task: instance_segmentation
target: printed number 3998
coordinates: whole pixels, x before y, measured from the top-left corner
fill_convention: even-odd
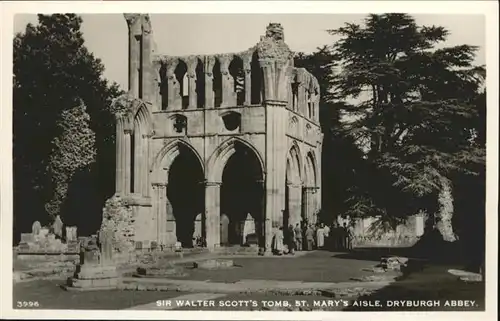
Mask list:
[[[35,308],[40,307],[40,305],[38,301],[17,301],[17,308]]]

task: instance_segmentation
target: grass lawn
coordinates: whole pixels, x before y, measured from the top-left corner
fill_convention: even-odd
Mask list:
[[[13,299],[13,307],[15,310],[17,301],[36,301],[41,306],[37,309],[103,309],[110,310],[123,309],[142,304],[150,303],[156,300],[167,299],[185,294],[181,292],[122,291],[118,290],[92,291],[83,292],[66,291],[58,286],[64,283],[64,280],[55,281],[41,280],[14,284]]]
[[[264,257],[255,257],[233,258],[233,262],[236,267],[228,269],[213,270],[191,269],[192,263],[181,264],[187,268],[186,272],[189,275],[169,278],[196,280],[231,283],[244,279],[287,281],[322,282],[342,282],[349,281],[350,277],[355,277],[374,274],[370,272],[360,271],[364,268],[373,267],[376,263],[371,261],[335,258],[331,252],[321,251],[316,251],[296,258]]]

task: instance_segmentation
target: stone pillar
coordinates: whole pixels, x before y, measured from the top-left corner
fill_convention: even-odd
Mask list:
[[[167,68],[166,73],[168,89],[168,105],[167,110],[178,110],[182,109],[182,100],[180,96],[180,85],[177,80],[175,74],[175,70],[178,64],[178,59],[167,59]]]
[[[289,224],[292,224],[294,226],[301,221],[302,199],[302,186],[297,184],[287,184],[288,192],[288,198],[289,220]]]
[[[205,83],[205,108],[213,108],[214,106],[214,101],[213,80],[213,69],[215,62],[215,57],[211,56],[206,56],[204,60]]]
[[[245,77],[244,82],[245,92],[245,96],[244,105],[249,106],[247,105],[251,105],[251,96],[252,92],[251,85],[251,63],[252,55],[250,54],[243,57],[243,66]]]
[[[303,203],[304,215],[307,219],[309,223],[314,223],[314,217],[313,219],[314,213],[314,194],[315,188],[313,187],[304,187],[303,190],[303,197],[302,201]]]
[[[196,81],[196,69],[198,61],[198,57],[194,57],[189,59],[188,60],[187,64],[188,92],[189,100],[187,109],[195,109],[197,108],[197,104]]]
[[[142,22],[141,49],[140,47],[141,52],[140,71],[141,75],[140,80],[140,88],[139,98],[143,99],[144,101],[152,103],[155,97],[155,88],[153,86],[154,75],[152,63],[152,30],[149,15],[142,15]]]
[[[152,76],[152,89],[151,87],[152,95],[151,93],[152,99],[153,111],[157,111],[162,110],[162,77],[160,76],[161,62],[158,60],[154,60],[152,66],[152,72],[151,70]]]
[[[131,163],[131,152],[132,134],[132,130],[128,129],[124,131],[124,146],[125,144],[124,153],[124,188],[125,186],[124,194],[126,195],[130,194],[131,190],[131,170],[132,172]]]
[[[141,188],[143,197],[144,196],[150,196],[150,188],[151,182],[150,184],[149,163],[149,159],[150,141],[151,135],[149,134],[143,134],[142,137],[142,159],[143,157],[142,164],[141,172],[142,176],[142,186]]]
[[[306,89],[302,83],[298,85],[297,100],[297,104],[298,106],[297,111],[302,115],[307,116],[307,94]]]
[[[227,107],[233,105],[234,89],[234,82],[229,72],[229,65],[230,63],[229,56],[224,55],[219,58],[221,74],[222,78],[222,100],[221,107]]]
[[[133,136],[134,144],[134,167],[133,169],[134,173],[133,192],[137,194],[142,194],[142,164],[144,156],[143,155],[143,146],[142,134],[140,129],[140,125],[136,124],[134,131],[134,138]]]
[[[140,40],[142,32],[142,18],[140,14],[125,14],[125,19],[126,19],[129,31],[129,75],[129,93],[134,97],[139,97],[140,83],[140,63],[141,49]]]
[[[166,195],[166,184],[160,183],[154,183],[152,187],[153,189],[153,204],[154,212],[156,216],[157,232],[157,240],[159,244],[167,245],[167,221],[166,204],[164,203],[164,199]]]
[[[220,246],[220,189],[221,183],[217,182],[206,182],[205,187],[205,211],[204,224],[206,239],[207,247],[212,250]]]
[[[124,194],[126,189],[124,183],[124,176],[125,172],[124,165],[125,147],[124,142],[124,125],[122,119],[118,119],[116,125],[116,164],[115,185],[115,189],[117,194]]]

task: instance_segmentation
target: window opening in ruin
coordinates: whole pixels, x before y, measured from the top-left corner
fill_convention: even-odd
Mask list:
[[[230,131],[233,131],[239,128],[241,124],[241,114],[240,114],[236,112],[230,112],[222,116],[223,121],[226,129]]]
[[[257,52],[254,52],[252,56],[251,67],[251,104],[262,104],[263,86],[263,75],[262,70],[260,66],[259,59]]]
[[[221,72],[220,63],[218,59],[216,59],[213,69],[213,81],[214,103],[214,107],[220,107],[222,102],[222,76]]]
[[[308,118],[311,118],[312,116],[312,96],[310,92],[307,92],[307,97],[308,113]]]
[[[185,62],[181,60],[179,60],[178,64],[174,72],[174,73],[179,84],[179,95],[182,102],[182,107],[183,109],[187,108],[189,102],[188,99],[188,87],[187,70],[187,66]]]
[[[173,126],[176,133],[186,133],[187,131],[187,117],[182,115],[175,115],[174,118],[174,122]]]
[[[196,86],[197,104],[197,108],[203,108],[205,105],[204,100],[205,102],[205,84],[204,69],[202,61],[199,59],[197,59],[197,65],[195,70],[196,76]]]
[[[232,88],[235,98],[235,102],[237,106],[241,106],[244,104],[245,96],[245,88],[244,81],[245,79],[243,67],[243,61],[239,56],[235,56],[231,62],[229,66],[229,72],[233,79],[233,84]]]
[[[166,76],[166,72],[167,66],[165,65],[167,64],[162,62],[159,72],[160,78],[160,85],[159,83],[160,88],[161,104],[161,108],[162,110],[166,110],[168,106],[168,81]]]
[[[295,81],[294,81],[291,86],[292,86],[292,110],[297,111],[298,111],[298,93],[299,83]]]

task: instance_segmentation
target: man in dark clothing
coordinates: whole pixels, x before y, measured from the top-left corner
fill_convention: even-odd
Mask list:
[[[311,225],[309,225],[306,230],[305,233],[305,243],[307,246],[306,251],[310,251],[313,250],[314,236],[314,231]]]
[[[303,232],[301,228],[299,223],[297,223],[294,229],[295,243],[295,247],[296,251],[301,251],[303,250],[302,241],[303,236],[302,234]]]
[[[288,237],[287,242],[289,253],[293,255],[295,252],[295,232],[293,227],[294,226],[290,224],[288,228]]]

